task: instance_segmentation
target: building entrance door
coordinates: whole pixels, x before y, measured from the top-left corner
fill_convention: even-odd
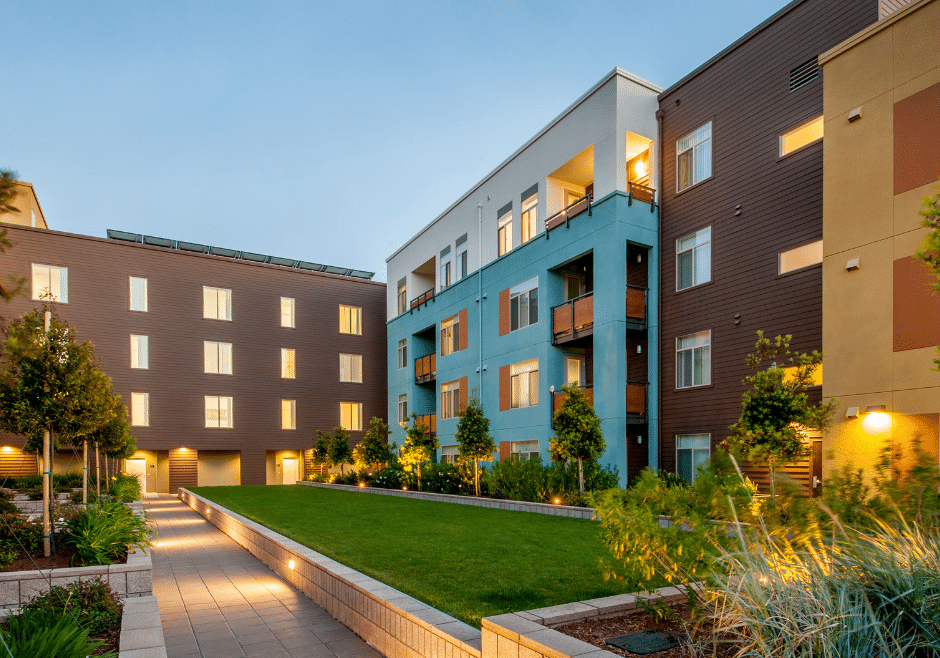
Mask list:
[[[299,479],[298,474],[298,460],[295,458],[286,458],[282,460],[283,468],[282,470],[283,474],[282,484],[294,484]]]
[[[136,477],[140,483],[141,491],[143,492],[147,491],[146,471],[146,459],[127,459],[125,462],[125,470],[127,474]]]

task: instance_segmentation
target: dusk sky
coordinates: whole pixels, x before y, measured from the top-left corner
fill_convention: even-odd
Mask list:
[[[0,165],[32,183],[52,229],[103,237],[107,228],[374,271],[376,280],[385,281],[385,258],[616,66],[666,88],[785,5],[784,0],[662,0],[658,2],[393,2],[329,3],[299,2],[51,2],[14,0],[3,4],[2,93],[0,100]]]

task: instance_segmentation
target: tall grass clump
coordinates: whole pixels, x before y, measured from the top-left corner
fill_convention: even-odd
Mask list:
[[[141,498],[141,487],[140,482],[136,476],[131,475],[124,473],[119,473],[113,477],[109,488],[112,497],[119,502],[132,502]]]
[[[131,547],[144,548],[151,545],[147,521],[119,502],[100,500],[88,506],[78,515],[67,521],[63,533],[62,545],[74,547],[76,561],[82,566],[111,564],[124,556]]]

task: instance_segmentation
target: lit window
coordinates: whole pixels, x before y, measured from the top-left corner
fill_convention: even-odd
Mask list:
[[[460,330],[459,319],[459,315],[455,315],[441,322],[441,355],[444,356],[451,354],[459,350],[459,336]]]
[[[290,399],[281,399],[281,427],[285,430],[296,430],[296,400]]]
[[[441,463],[456,464],[459,459],[459,447],[455,445],[451,446],[443,446],[441,450]]]
[[[456,279],[460,280],[464,278],[468,275],[468,257],[467,234],[465,234],[456,241]]]
[[[539,459],[539,443],[536,439],[529,441],[525,441],[511,442],[511,458],[518,459],[525,461]]]
[[[229,375],[233,374],[232,344],[219,342],[204,341],[204,372],[211,374],[225,374]]]
[[[535,237],[538,232],[538,198],[537,193],[533,193],[530,197],[522,202],[521,213],[521,241],[524,243]]]
[[[141,335],[130,335],[131,364],[131,368],[138,369],[149,369],[149,337]]]
[[[711,331],[705,331],[677,338],[677,388],[683,388],[710,384],[710,345]]]
[[[398,394],[398,420],[399,424],[407,422],[408,418],[408,401],[407,394]]]
[[[339,305],[340,327],[340,333],[345,334],[362,335],[361,316],[361,307],[343,305]]]
[[[529,361],[513,364],[510,369],[511,383],[511,408],[522,408],[538,405],[538,360],[534,359]]]
[[[131,392],[131,425],[145,427],[149,426],[149,393],[141,393]]]
[[[295,319],[295,299],[287,297],[280,297],[281,307],[280,326],[287,328],[296,328]]]
[[[444,289],[452,284],[452,273],[451,264],[452,260],[450,246],[441,251],[440,258],[440,289]]]
[[[148,306],[149,302],[148,295],[148,279],[136,277],[129,277],[130,293],[130,311],[148,312]]]
[[[460,415],[460,393],[459,380],[455,380],[441,385],[441,419],[445,419],[454,418]]]
[[[710,244],[711,228],[707,227],[692,234],[676,240],[677,264],[677,290],[681,290],[710,281],[711,261],[711,248]]]
[[[402,369],[408,366],[407,359],[407,339],[402,339],[397,342],[398,365],[398,369]]]
[[[362,403],[352,402],[340,402],[340,411],[341,415],[340,424],[342,428],[348,431],[362,431]]]
[[[407,309],[407,291],[406,280],[402,279],[398,284],[397,295],[398,315],[404,313]]]
[[[538,277],[533,278],[510,289],[510,332],[528,326],[538,322]]]
[[[348,354],[339,354],[340,364],[340,382],[357,383],[362,383],[362,355]]]
[[[681,191],[711,176],[712,155],[711,146],[711,134],[712,124],[710,122],[684,137],[677,142],[677,191]]]
[[[819,240],[784,252],[780,252],[778,260],[778,274],[783,274],[821,263],[823,259],[823,241]]]
[[[295,349],[291,348],[281,348],[281,377],[293,379],[296,375]]]
[[[570,356],[565,356],[566,385],[570,385],[576,383],[582,388],[587,387],[586,378],[586,361],[584,357]]]
[[[498,218],[498,255],[501,256],[509,252],[512,248],[512,214],[511,209]]]
[[[780,157],[785,156],[803,147],[823,139],[824,127],[824,116],[819,116],[780,136]]]
[[[211,319],[230,321],[232,320],[231,298],[231,290],[204,286],[204,318]]]
[[[68,303],[68,269],[63,267],[32,264],[32,299],[37,300]]]
[[[690,483],[694,482],[699,467],[707,463],[710,456],[710,434],[695,434],[691,435],[676,435],[676,452],[677,474]]]
[[[208,428],[233,428],[233,397],[211,396],[205,396],[205,426]]]

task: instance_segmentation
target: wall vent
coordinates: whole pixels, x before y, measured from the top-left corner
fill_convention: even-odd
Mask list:
[[[818,62],[818,57],[813,57],[812,59],[791,70],[789,78],[789,91],[792,92],[807,84],[818,77],[819,73]]]

